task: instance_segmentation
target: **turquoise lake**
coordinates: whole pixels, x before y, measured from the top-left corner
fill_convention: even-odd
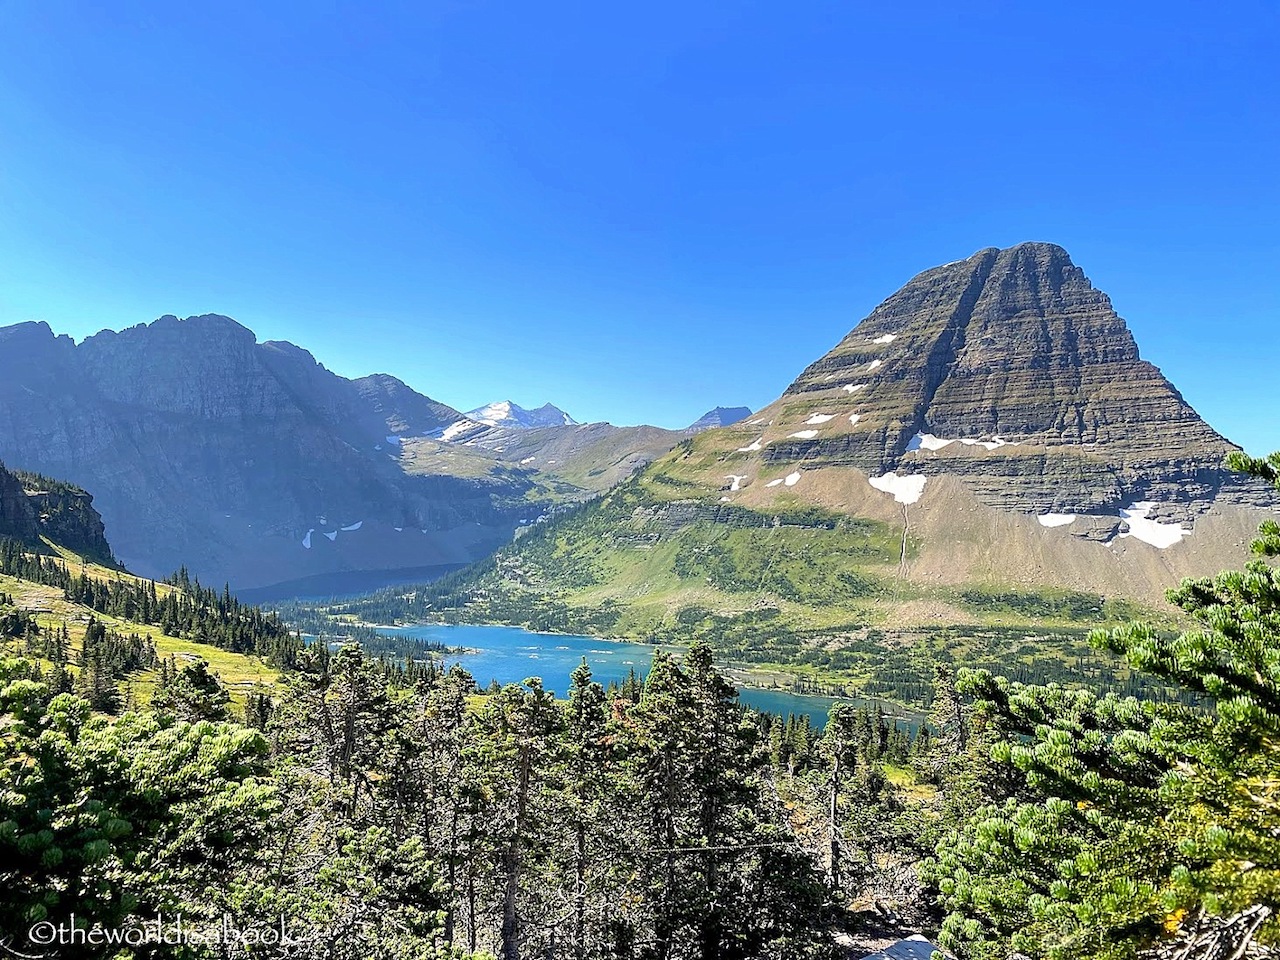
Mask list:
[[[643,644],[599,639],[594,637],[535,633],[517,627],[458,625],[423,625],[398,628],[378,628],[379,632],[390,636],[413,637],[475,652],[446,655],[445,662],[462,664],[483,688],[495,679],[499,684],[518,683],[530,677],[541,677],[544,687],[562,696],[567,692],[570,674],[585,658],[596,681],[604,685],[625,679],[633,668],[642,678],[650,666],[654,648]],[[808,715],[815,726],[824,726],[833,698],[764,689],[739,688],[740,701],[756,709],[780,715]],[[919,718],[886,703],[885,711],[914,727]]]

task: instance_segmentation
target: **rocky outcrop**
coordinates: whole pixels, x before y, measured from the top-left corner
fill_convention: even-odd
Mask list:
[[[39,529],[37,515],[19,479],[0,465],[0,537],[14,539],[29,543],[37,541],[39,537]]]
[[[104,522],[93,506],[93,497],[82,489],[60,481],[34,474],[8,470],[0,463],[0,536],[19,540],[34,547],[40,546],[42,537],[85,558],[109,564],[113,563],[112,551],[106,540]]]

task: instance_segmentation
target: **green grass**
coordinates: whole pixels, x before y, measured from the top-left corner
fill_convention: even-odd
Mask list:
[[[370,616],[512,624],[542,630],[615,637],[680,646],[704,639],[724,662],[744,671],[787,672],[833,690],[918,704],[928,700],[935,661],[985,668],[1022,680],[1088,684],[1126,692],[1139,692],[1138,683],[1124,664],[1087,644],[1089,630],[1149,613],[1132,604],[1068,590],[1010,590],[993,587],[958,588],[907,582],[898,577],[901,527],[809,507],[775,509],[766,514],[714,501],[654,496],[654,490],[685,490],[683,480],[633,480],[556,524],[533,530],[489,561],[423,592],[432,600],[396,608],[396,597],[381,596],[370,600]],[[896,618],[913,603],[940,610],[949,618],[933,628]],[[360,600],[345,608],[361,617]]]
[[[248,692],[261,685],[271,686],[279,680],[281,674],[256,657],[231,652],[209,645],[165,635],[158,626],[142,624],[103,614],[65,600],[61,590],[0,574],[0,592],[12,596],[19,608],[33,611],[38,624],[44,629],[57,629],[65,624],[70,635],[73,662],[81,647],[87,622],[91,616],[114,632],[150,637],[161,659],[173,656],[180,659],[202,656],[227,687],[234,701],[242,703]],[[93,578],[107,580],[120,577],[135,580],[141,579],[98,564],[86,563],[76,554],[49,544],[77,572],[82,568]],[[136,702],[147,703],[155,686],[157,671],[149,670],[132,675],[122,683],[122,690],[132,690]],[[162,593],[175,589],[167,584],[157,584],[157,590]]]
[[[886,778],[899,792],[905,799],[919,803],[930,803],[936,800],[938,795],[937,787],[932,784],[921,782],[913,768],[889,763],[884,763],[883,770]]]

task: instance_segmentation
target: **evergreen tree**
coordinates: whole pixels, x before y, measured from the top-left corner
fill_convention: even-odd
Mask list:
[[[217,676],[210,671],[208,662],[202,658],[195,658],[177,667],[170,657],[160,675],[151,703],[152,710],[184,720],[191,721],[228,719],[230,698]]]
[[[1176,635],[1142,623],[1094,635],[1095,644],[1123,655],[1132,665],[1192,694],[1191,702],[1146,702],[1055,687],[1026,686],[979,672],[963,674],[958,689],[974,697],[993,727],[993,759],[1021,776],[1021,788],[1002,804],[985,807],[939,845],[937,860],[927,867],[950,911],[942,942],[970,957],[1001,957],[1011,947],[1036,958],[1131,958],[1143,949],[1183,957],[1242,957],[1256,944],[1280,941],[1280,804],[1276,789],[1280,773],[1280,572],[1260,560],[1212,579],[1185,581],[1168,596],[1200,625]],[[1276,456],[1243,464],[1275,481]],[[1269,528],[1264,525],[1255,552],[1272,554]]]

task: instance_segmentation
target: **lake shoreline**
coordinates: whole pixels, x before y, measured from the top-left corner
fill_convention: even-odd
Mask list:
[[[442,658],[461,657],[456,661],[471,672],[482,687],[490,678],[485,672],[492,670],[500,683],[519,682],[526,676],[541,675],[548,687],[557,686],[560,672],[567,676],[585,658],[601,683],[620,682],[626,675],[625,667],[642,675],[648,670],[654,650],[679,654],[689,646],[666,643],[649,643],[621,637],[603,637],[549,630],[532,630],[521,625],[434,622],[403,625],[363,624],[396,636],[412,636],[445,644],[451,649]],[[880,708],[889,719],[915,725],[923,721],[926,711],[897,701],[845,692],[834,683],[826,687],[823,681],[798,678],[781,665],[723,662],[718,667],[741,694],[743,702],[772,713],[808,714],[824,721],[831,704],[842,701]],[[473,631],[489,632],[496,642],[486,644],[478,637],[443,637],[431,634]],[[589,648],[592,644],[607,645],[615,651]],[[811,684],[819,689],[799,690],[796,686]],[[637,659],[616,660],[630,653]],[[567,641],[553,646],[546,641]]]

